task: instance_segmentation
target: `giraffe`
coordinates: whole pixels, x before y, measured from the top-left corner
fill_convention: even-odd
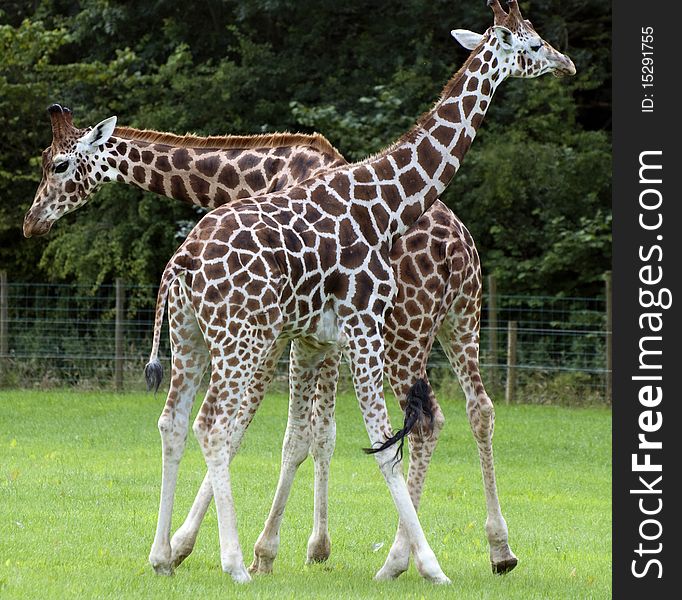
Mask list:
[[[85,204],[97,187],[108,181],[121,181],[211,209],[225,202],[262,191],[283,189],[317,172],[346,162],[322,135],[276,135],[208,137],[184,136],[117,126],[108,139],[106,129],[115,124],[115,117],[86,130],[74,127],[72,111],[55,104],[48,108],[53,134],[52,145],[43,152],[43,179],[24,224],[26,237],[46,234],[57,219]],[[481,290],[480,264],[472,237],[458,218],[439,200],[394,245],[389,256],[398,286],[394,307],[385,324],[386,375],[404,410],[411,374],[418,373],[426,381],[435,421],[431,432],[421,429],[410,432],[408,486],[413,502],[417,508],[426,471],[445,419],[426,376],[426,362],[435,336],[441,343],[473,407],[475,396],[470,381],[479,380],[478,363],[464,360],[468,352],[477,357]],[[334,404],[324,398],[335,393],[339,354],[327,356],[316,383],[317,400],[311,414],[309,445],[315,462],[315,496],[314,527],[308,546],[308,562],[327,560],[331,549],[327,521],[327,480],[334,443],[334,414],[326,412]],[[210,481],[206,478],[190,517],[173,538],[169,551],[170,510],[161,509],[152,562],[159,571],[168,571],[156,557],[172,554],[172,566],[177,566],[192,551],[201,521],[212,497]],[[280,485],[266,530],[258,542],[252,571],[269,572],[275,559],[283,493]],[[275,371],[276,356],[256,374],[247,395],[246,406],[258,406]],[[503,533],[503,541],[491,539],[491,563],[495,573],[510,570],[517,563]],[[501,522],[497,529],[507,532],[502,518],[492,470],[488,474],[482,461],[486,493],[492,495],[493,517]],[[176,394],[170,393],[163,413],[191,410],[192,393],[188,408],[176,401]],[[92,130],[105,132],[92,151],[84,139]],[[183,379],[199,381],[204,372],[189,365]],[[297,465],[284,462],[282,480],[290,483]],[[239,415],[247,427],[253,412],[247,410]],[[171,339],[177,339],[176,321],[171,319]],[[204,165],[217,161],[217,169],[209,169]],[[206,189],[217,192],[212,195],[200,192]],[[74,174],[81,173],[82,187]],[[181,176],[182,184],[172,180]]]
[[[574,64],[537,35],[530,22],[524,20],[515,1],[508,2],[509,12],[504,11],[497,0],[491,0],[495,22],[483,35],[456,29],[452,34],[473,53],[452,78],[435,106],[406,134],[386,150],[362,162],[333,169],[286,190],[227,204],[204,216],[170,260],[159,284],[152,351],[145,372],[148,382],[158,385],[161,374],[158,352],[160,328],[171,287],[184,297],[183,312],[169,317],[181,321],[183,339],[203,339],[210,349],[211,381],[193,428],[206,460],[218,515],[222,567],[237,582],[250,581],[239,544],[230,481],[230,464],[244,432],[237,417],[250,379],[287,340],[292,340],[292,381],[303,382],[299,391],[310,394],[313,387],[305,384],[320,370],[327,352],[342,351],[347,356],[371,446],[399,513],[399,528],[393,548],[378,577],[392,577],[406,550],[412,550],[419,574],[436,583],[449,583],[425,538],[401,471],[396,472],[390,450],[416,426],[431,428],[432,411],[424,380],[416,377],[409,391],[403,428],[392,434],[383,396],[383,325],[397,288],[388,258],[394,243],[435,201],[457,171],[481,123],[497,86],[508,77],[534,78],[545,73],[574,74]],[[485,391],[477,396],[472,423],[477,440],[492,436],[493,406]],[[288,418],[302,431],[307,431],[311,401],[292,395]]]
[[[407,236],[400,239],[398,241],[391,251],[391,257],[395,273],[404,272],[409,273],[412,279],[415,275],[419,275],[420,271],[415,269],[413,265],[419,265],[419,269],[424,272],[441,274],[443,265],[439,265],[437,261],[434,261],[434,264],[438,265],[436,268],[425,268],[425,264],[428,267],[428,262],[432,256],[438,256],[441,251],[439,245],[441,241],[447,241],[447,239],[439,240],[434,240],[440,235],[442,238],[443,226],[448,226],[448,214],[438,214],[437,210],[439,203],[436,203],[426,214],[433,213],[430,217],[434,217],[428,223],[426,228],[422,227],[424,224],[424,217],[421,218],[410,231],[414,234],[414,241],[406,243],[410,248],[411,252],[401,252],[401,246],[406,240]],[[405,311],[405,307],[401,300],[409,300],[411,306],[414,306],[413,299],[421,296],[426,288],[424,283],[427,279],[422,279],[420,284],[415,287],[417,288],[411,291],[407,285],[407,293],[400,293],[404,291],[402,286],[403,282],[398,277],[399,289],[398,296],[396,300],[396,305],[386,325],[387,329],[386,335],[387,351],[387,373],[395,391],[406,381],[408,373],[417,372],[417,368],[412,369],[405,366],[410,365],[410,361],[415,362],[415,356],[424,346],[419,347],[417,350],[409,344],[405,344],[405,339],[410,340],[422,339],[418,336],[408,335],[404,340],[398,340],[398,344],[402,344],[403,348],[409,350],[409,352],[404,352],[402,358],[394,345],[393,350],[393,354],[391,351],[391,342],[390,338],[391,326],[391,321],[394,316],[404,312],[403,316],[394,320],[401,324],[403,332],[407,331],[409,335],[415,333],[414,327],[410,330],[409,324],[413,322],[410,320],[415,318],[415,314],[411,315]],[[443,332],[452,330],[452,323],[456,323],[456,311],[453,311],[446,320],[446,326],[439,332],[438,339],[443,344],[446,349],[446,353],[457,370],[457,352],[464,356],[463,348],[460,344],[458,351],[458,344],[453,340],[449,339],[447,335],[443,335]],[[465,267],[469,269],[467,261],[473,256],[475,260],[478,269],[477,259],[475,252],[475,248],[464,227],[464,232],[465,236],[461,236],[461,231],[462,225],[455,222],[451,230],[450,241],[457,240],[457,236],[463,239],[463,243],[466,248],[467,252],[461,252],[464,262]],[[394,365],[395,367],[402,365],[402,375],[399,377],[391,377],[391,354],[395,357],[399,357],[401,360],[395,360]],[[476,321],[476,329],[471,332],[465,331],[465,334],[470,337],[475,344],[473,349],[468,349],[467,353],[471,353],[475,349],[476,355],[478,350],[477,341],[478,329],[478,321]],[[427,248],[424,252],[423,243],[424,236],[418,233],[423,230],[431,235],[430,240],[439,242],[436,244],[431,244],[431,248]],[[503,571],[504,560],[496,564],[494,557],[493,547],[491,543],[491,558],[493,565],[493,570]],[[477,284],[480,296],[480,273],[474,282],[464,282],[464,290],[472,284],[475,289]],[[408,477],[408,484],[414,482],[412,464],[412,460],[415,453],[411,451],[410,456],[411,461],[410,470]],[[328,535],[325,534],[325,538],[321,540],[321,547],[328,555]],[[203,139],[199,142],[204,152],[207,152],[210,145]],[[324,554],[320,555],[319,551],[311,554],[309,544],[309,558],[315,558],[319,557],[326,558]],[[407,265],[404,269],[399,267],[398,259],[401,257],[407,261]],[[148,140],[154,137],[158,139],[159,134],[156,132],[146,132]],[[154,181],[154,174],[147,175],[142,178],[148,182]],[[153,145],[146,145],[145,152],[148,157],[150,149],[153,149]],[[192,177],[203,177],[203,174],[195,170]],[[455,263],[462,264],[462,259],[458,254],[455,258]],[[56,107],[51,113],[53,117],[61,112]],[[515,558],[507,562],[507,566],[512,565],[511,568],[515,565]],[[413,439],[419,432],[413,432],[410,436],[410,442],[412,443]],[[423,480],[423,475],[417,479],[417,484],[420,486]],[[152,168],[145,163],[141,163],[141,168]],[[431,278],[431,282],[428,287],[433,288],[435,279]],[[316,492],[316,514],[318,507],[318,497]],[[410,494],[414,497],[412,486],[410,484]],[[137,148],[138,152],[137,159],[139,162],[139,153],[143,149]],[[190,200],[198,204],[202,202],[190,198]],[[486,483],[485,489],[488,493],[490,486]],[[70,119],[70,114],[66,113],[65,118]],[[35,213],[36,206],[35,204],[31,211]],[[262,555],[260,559],[262,564],[265,559]],[[190,159],[190,171],[192,168],[192,159]],[[179,556],[181,561],[184,557],[181,553]],[[419,367],[420,363],[418,361],[414,366]],[[484,469],[484,482],[486,478],[485,467]],[[213,144],[214,146],[217,138],[213,138]],[[103,176],[102,181],[106,180],[107,175]],[[316,475],[318,470],[317,460],[316,462]],[[29,215],[27,215],[27,225],[29,222]],[[188,176],[187,171],[181,174]],[[485,464],[482,458],[482,469]],[[452,347],[448,349],[448,341]],[[167,174],[166,169],[161,175]],[[190,546],[189,550],[193,544],[193,537]],[[185,189],[192,190],[187,185]],[[451,221],[454,216],[450,213]],[[467,388],[463,382],[463,386],[467,391]],[[38,194],[36,198],[36,204],[38,201]],[[189,152],[191,156],[192,151],[190,148]],[[435,404],[435,396],[432,400]],[[311,419],[315,420],[315,414]],[[196,537],[196,531],[192,535]],[[492,488],[494,489],[494,478]],[[316,529],[317,527],[317,516],[316,518]],[[481,378],[476,374],[474,374],[476,377]],[[468,407],[473,403],[469,402]],[[316,483],[316,490],[319,488]],[[210,494],[207,499],[210,501]],[[315,535],[311,536],[312,541]],[[267,146],[271,144],[261,144]],[[421,356],[425,356],[422,351]],[[434,232],[438,235],[433,236]],[[453,274],[456,271],[451,270]],[[210,484],[209,486],[209,495],[210,493]],[[462,381],[461,375],[459,380]],[[53,141],[53,149],[55,145]],[[420,256],[419,251],[422,251]],[[437,291],[436,296],[439,296]],[[395,341],[395,336],[392,337]],[[436,409],[438,410],[436,402]],[[420,491],[416,493],[419,495]],[[507,553],[509,551],[507,546]],[[60,200],[64,199],[63,196]],[[75,138],[77,136],[71,136]],[[182,199],[188,199],[185,197]],[[480,303],[480,297],[478,302]],[[313,449],[314,457],[315,454]],[[54,130],[54,121],[53,128]],[[499,502],[498,509],[499,511]],[[33,216],[35,218],[35,214]],[[489,518],[490,521],[490,513]]]
[[[321,134],[268,134],[248,136],[180,136],[152,130],[141,130],[130,127],[116,127],[117,118],[113,116],[90,128],[79,129],[74,126],[72,111],[54,103],[49,108],[53,138],[51,145],[42,152],[43,176],[33,202],[24,219],[23,232],[26,237],[45,235],[59,218],[81,207],[102,184],[112,181],[122,182],[210,210],[228,202],[262,193],[280,190],[306,179],[315,173],[347,163],[338,151]]]

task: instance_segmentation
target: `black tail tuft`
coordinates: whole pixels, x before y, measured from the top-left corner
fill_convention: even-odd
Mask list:
[[[149,362],[145,367],[144,372],[147,385],[147,391],[153,390],[156,393],[161,383],[163,376],[163,368],[158,359]]]
[[[399,443],[398,447],[394,456],[394,464],[402,460],[404,440],[417,423],[421,422],[428,421],[429,427],[432,427],[434,418],[429,397],[429,387],[424,379],[418,379],[408,392],[406,399],[406,404],[403,428],[397,431],[382,444],[376,448],[364,448],[363,451],[368,454],[374,454],[386,449],[395,444]]]

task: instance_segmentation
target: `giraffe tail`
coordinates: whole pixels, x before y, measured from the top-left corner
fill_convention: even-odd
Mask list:
[[[152,347],[149,360],[144,369],[144,373],[148,391],[153,390],[156,394],[163,378],[163,367],[158,358],[161,332],[164,316],[165,309],[171,285],[181,273],[182,269],[171,260],[167,266],[163,274],[157,296],[153,334]]]
[[[394,456],[394,463],[396,464],[402,460],[403,454],[404,439],[412,430],[416,424],[429,420],[429,427],[433,425],[434,416],[432,411],[428,385],[424,379],[419,378],[407,393],[405,410],[403,428],[397,431],[379,446],[375,448],[364,448],[363,451],[368,454],[374,454],[386,449],[398,443],[398,447]]]

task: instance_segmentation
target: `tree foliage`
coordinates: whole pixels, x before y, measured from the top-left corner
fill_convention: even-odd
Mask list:
[[[88,125],[116,113],[121,124],[184,133],[214,134],[320,130],[350,159],[359,159],[388,145],[434,102],[447,79],[467,56],[448,35],[453,27],[483,31],[491,22],[484,1],[419,0],[363,2],[359,0],[205,0],[190,4],[176,0],[10,0],[0,7],[0,262],[14,280],[106,282],[120,275],[133,282],[154,284],[186,228],[200,216],[196,210],[120,184],[105,185],[87,206],[61,220],[46,239],[23,240],[20,225],[40,180],[39,154],[51,139],[45,108],[55,101],[74,109],[76,124]],[[539,33],[574,59],[579,75],[569,80],[508,81],[499,91],[476,141],[444,199],[474,233],[486,273],[496,273],[503,291],[572,295],[598,292],[602,273],[610,268],[610,2],[602,0],[520,2]]]

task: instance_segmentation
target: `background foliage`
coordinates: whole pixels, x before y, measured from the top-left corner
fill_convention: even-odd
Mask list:
[[[154,284],[188,226],[201,216],[194,209],[117,183],[102,188],[88,206],[61,220],[46,239],[23,240],[20,223],[40,180],[39,155],[52,139],[45,108],[55,101],[74,109],[76,125],[87,126],[116,113],[120,124],[184,133],[217,134],[289,130],[322,132],[350,159],[359,159],[386,146],[431,105],[449,76],[467,56],[448,35],[452,27],[483,31],[492,20],[483,0],[373,0],[206,0],[190,3],[178,0],[5,0],[0,7],[0,264],[14,281],[109,282],[119,275],[134,283]],[[609,0],[537,0],[519,3],[543,37],[572,57],[579,73],[574,79],[511,80],[500,88],[481,132],[444,199],[471,229],[481,253],[485,272],[495,274],[504,293],[590,295],[602,292],[601,276],[611,265],[610,8]]]

